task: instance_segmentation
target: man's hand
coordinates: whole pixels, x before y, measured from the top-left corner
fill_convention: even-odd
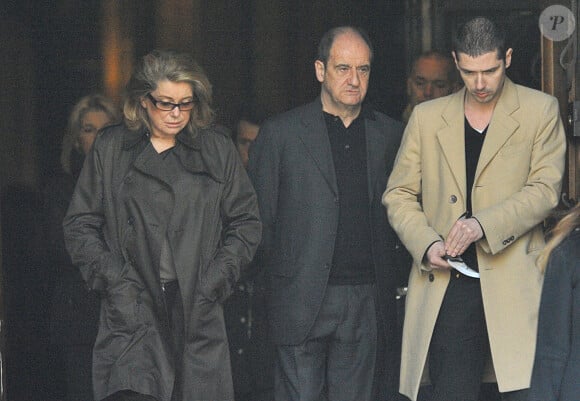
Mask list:
[[[478,221],[474,218],[461,218],[455,222],[446,239],[444,248],[447,255],[454,257],[463,254],[469,245],[483,237],[483,231]]]
[[[446,255],[445,248],[443,241],[437,241],[431,245],[427,251],[426,256],[427,261],[429,265],[432,269],[440,269],[449,270],[451,267],[447,261],[442,257]]]

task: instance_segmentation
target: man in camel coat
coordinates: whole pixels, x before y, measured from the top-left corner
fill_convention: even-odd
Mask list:
[[[460,29],[454,44],[453,57],[466,87],[455,94],[418,105],[411,116],[383,199],[391,224],[414,259],[409,285],[403,340],[400,392],[415,401],[428,358],[428,373],[433,386],[433,401],[477,401],[486,358],[490,352],[502,400],[526,400],[531,377],[542,276],[534,261],[544,245],[543,221],[558,203],[565,160],[565,137],[556,99],[543,93],[514,84],[505,75],[511,61],[512,49],[506,50],[501,32],[494,23],[485,18],[475,18]],[[447,258],[459,256],[481,276],[474,279],[451,268]]]

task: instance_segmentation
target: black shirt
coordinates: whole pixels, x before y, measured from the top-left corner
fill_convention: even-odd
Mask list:
[[[473,187],[475,175],[479,159],[487,131],[487,126],[481,134],[471,126],[465,117],[465,149],[466,171],[466,188],[467,194],[466,205],[467,203],[466,217],[471,217],[472,211],[471,195]],[[463,254],[462,257],[467,265],[477,271],[478,267],[475,243],[472,243]]]
[[[371,109],[363,107],[358,117],[346,128],[339,117],[324,113],[332,154],[336,176],[340,202],[339,213],[339,220],[329,284],[344,285],[369,284],[375,281],[374,269],[372,259],[368,181],[367,170],[367,157],[365,119],[375,119]]]

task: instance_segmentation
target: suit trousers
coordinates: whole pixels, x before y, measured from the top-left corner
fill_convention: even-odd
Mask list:
[[[479,394],[485,359],[489,352],[489,346],[479,279],[471,278],[452,270],[450,281],[443,300],[432,336],[429,352],[429,373],[433,388],[432,401],[477,401]]]
[[[377,321],[375,299],[375,285],[328,285],[320,311],[313,326],[304,342],[298,345],[277,345],[276,350],[275,373],[275,401],[373,401],[373,381],[376,361],[377,343]]]

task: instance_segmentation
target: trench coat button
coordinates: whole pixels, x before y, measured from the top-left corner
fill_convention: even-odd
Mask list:
[[[430,273],[428,278],[430,282],[433,282],[435,277],[434,278],[434,274],[432,273]]]
[[[334,198],[334,203],[338,204],[339,202],[339,198],[337,197]]]
[[[127,224],[131,226],[134,224],[134,219],[131,215],[127,220]]]
[[[457,196],[455,195],[451,195],[449,199],[449,202],[453,204],[457,202]]]
[[[241,324],[242,323],[246,323],[246,318],[242,316],[240,319]]]
[[[330,269],[330,264],[329,263],[325,263],[324,266],[325,269]]]

